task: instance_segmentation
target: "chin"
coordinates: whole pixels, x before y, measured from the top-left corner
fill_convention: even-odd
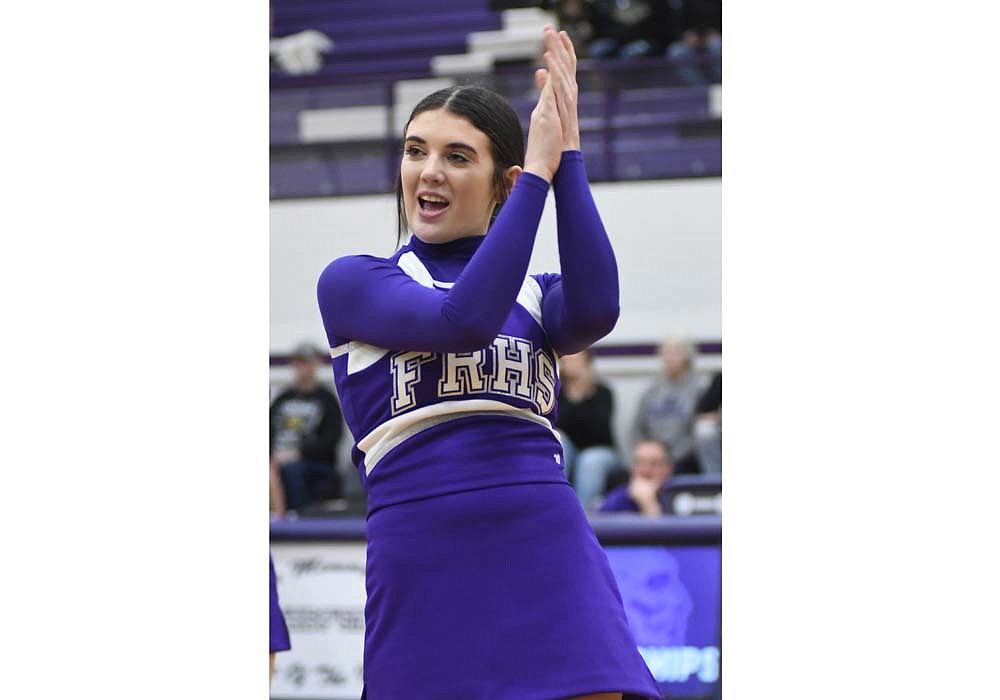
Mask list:
[[[435,227],[430,227],[423,224],[419,224],[415,227],[411,227],[412,233],[426,243],[440,243],[449,241],[451,236]]]

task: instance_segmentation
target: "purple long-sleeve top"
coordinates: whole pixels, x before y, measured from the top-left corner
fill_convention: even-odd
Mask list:
[[[589,189],[580,151],[565,152],[554,180],[561,273],[526,274],[549,185],[532,173],[522,173],[488,234],[439,244],[426,243],[415,236],[389,259],[358,254],[334,260],[319,277],[318,300],[331,350],[334,375],[345,419],[356,443],[351,455],[368,490],[369,511],[391,503],[474,488],[530,481],[565,481],[560,445],[553,427],[558,393],[557,356],[582,350],[611,331],[618,317],[618,274],[613,252]]]

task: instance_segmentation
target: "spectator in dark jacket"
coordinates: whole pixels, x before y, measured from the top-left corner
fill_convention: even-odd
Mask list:
[[[295,374],[295,383],[276,397],[270,407],[270,455],[272,508],[278,517],[283,517],[287,510],[297,511],[323,497],[336,498],[341,495],[340,479],[336,469],[336,449],[343,429],[342,416],[335,394],[316,380],[316,372],[319,366],[320,351],[314,345],[300,344],[292,354],[292,367]]]
[[[669,45],[665,55],[677,65],[677,70],[686,83],[693,84],[701,84],[705,82],[721,83],[722,11],[721,0],[685,0],[682,6],[681,21],[682,31],[678,39]],[[692,63],[689,59],[699,56],[705,57],[712,56],[715,60]],[[704,69],[704,74],[698,69]]]
[[[721,474],[722,448],[721,428],[722,414],[721,407],[722,403],[721,372],[717,372],[713,377],[709,386],[701,396],[696,406],[696,417],[694,427],[694,433],[697,453],[702,473],[711,474]]]
[[[611,428],[613,397],[610,389],[595,378],[590,353],[586,351],[560,358],[560,393],[558,399],[557,425],[564,450],[566,473],[585,508],[592,507],[603,493],[608,475],[618,467],[621,461],[615,449]]]
[[[661,54],[679,32],[675,16],[666,0],[589,0],[587,4],[592,32],[589,48],[591,56],[598,59],[611,58],[628,59]]]

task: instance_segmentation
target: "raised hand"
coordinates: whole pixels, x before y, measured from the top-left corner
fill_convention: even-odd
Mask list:
[[[543,54],[547,69],[538,69],[535,74],[536,85],[541,89],[551,84],[554,94],[562,128],[563,150],[580,150],[580,140],[578,114],[578,87],[576,81],[577,58],[572,42],[565,31],[557,32],[547,24],[544,31],[544,42],[545,50]]]
[[[531,115],[526,149],[524,170],[551,182],[559,166],[563,144],[563,131],[553,85],[556,81],[546,81],[544,85],[539,85],[541,91],[538,102]],[[536,71],[536,84],[539,76]]]

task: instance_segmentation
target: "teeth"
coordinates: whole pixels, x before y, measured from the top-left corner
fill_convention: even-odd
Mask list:
[[[436,202],[447,203],[447,200],[441,197],[436,196],[432,195],[425,195],[420,198],[425,201],[432,202]]]

